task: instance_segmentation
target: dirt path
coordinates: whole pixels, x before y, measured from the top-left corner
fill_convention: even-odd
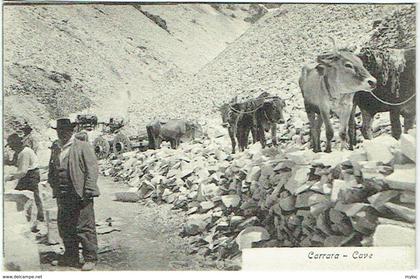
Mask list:
[[[188,239],[184,239],[178,236],[182,224],[185,218],[183,212],[171,210],[171,206],[166,204],[158,205],[152,202],[140,203],[127,203],[114,201],[114,193],[127,188],[124,184],[113,182],[111,178],[100,177],[98,182],[101,192],[101,196],[95,200],[96,223],[101,222],[110,217],[114,220],[113,226],[122,230],[104,234],[98,235],[99,248],[112,247],[111,251],[100,253],[96,270],[100,271],[111,270],[183,270],[212,269],[208,266],[203,268],[202,257],[188,254]],[[47,264],[43,264],[43,270],[67,270]]]

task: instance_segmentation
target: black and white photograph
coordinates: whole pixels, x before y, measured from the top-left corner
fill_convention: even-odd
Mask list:
[[[310,269],[337,270],[413,270],[416,262],[416,3],[375,3],[189,2],[123,2],[19,1],[6,0],[2,3],[3,153],[3,271],[74,271],[232,271],[293,269],[298,266]]]

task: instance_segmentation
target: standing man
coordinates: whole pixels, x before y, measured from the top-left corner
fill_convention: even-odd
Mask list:
[[[16,133],[12,133],[7,139],[6,147],[10,147],[14,152],[13,160],[6,160],[5,165],[13,165],[17,167],[17,171],[10,175],[5,176],[5,181],[18,180],[15,190],[28,190],[34,192],[34,199],[37,210],[37,221],[31,229],[32,232],[37,232],[37,222],[44,222],[44,216],[42,202],[40,197],[38,185],[40,181],[40,175],[38,163],[38,159],[33,149],[28,146],[25,146],[21,137]]]
[[[77,267],[79,266],[79,243],[82,244],[84,263],[82,270],[86,271],[94,269],[97,261],[97,238],[95,226],[94,207],[93,198],[99,196],[99,190],[97,186],[98,171],[97,160],[91,145],[87,142],[82,141],[73,136],[75,125],[67,118],[57,119],[57,124],[56,128],[58,139],[51,148],[51,156],[49,164],[49,175],[48,180],[53,190],[53,197],[57,198],[58,212],[57,220],[60,237],[64,240],[65,252],[58,262],[59,265]]]

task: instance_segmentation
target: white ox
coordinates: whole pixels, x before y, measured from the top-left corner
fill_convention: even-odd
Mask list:
[[[376,80],[364,67],[361,60],[349,50],[335,50],[330,53],[323,54],[317,57],[317,65],[313,67],[304,66],[299,80],[299,84],[304,98],[305,109],[310,123],[311,143],[314,152],[320,152],[320,133],[322,124],[325,123],[327,143],[325,152],[331,152],[331,143],[334,133],[330,120],[330,115],[331,111],[338,115],[340,122],[340,129],[339,133],[342,143],[342,148],[348,143],[348,125],[353,105],[354,92],[361,91],[372,91],[376,86]]]

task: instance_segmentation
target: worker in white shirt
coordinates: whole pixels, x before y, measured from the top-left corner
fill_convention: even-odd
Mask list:
[[[11,148],[15,152],[16,160],[13,160],[14,165],[17,167],[17,171],[14,173],[5,177],[5,181],[19,180],[15,189],[16,190],[28,190],[34,192],[34,198],[37,209],[37,221],[44,222],[44,215],[43,210],[42,203],[39,192],[38,185],[40,181],[40,174],[39,170],[38,159],[34,151],[29,147],[24,145],[21,137],[16,133],[12,133],[7,139],[7,146]],[[32,229],[32,231],[37,231],[36,225]]]

